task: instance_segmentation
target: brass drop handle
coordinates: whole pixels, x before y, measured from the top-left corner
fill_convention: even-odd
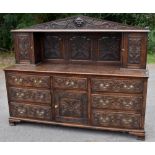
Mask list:
[[[58,105],[55,105],[55,109],[59,108],[58,107]]]
[[[123,52],[125,52],[125,49],[123,48],[120,50]]]
[[[65,85],[68,86],[70,82],[68,81],[66,81]]]
[[[44,97],[44,95],[42,93],[40,96],[40,99],[43,99]]]
[[[19,80],[16,78],[13,80],[16,82]]]
[[[38,110],[37,109],[36,113],[41,116],[45,114],[45,111],[41,110],[42,111]]]
[[[34,83],[37,83],[37,80],[34,80]]]
[[[19,97],[23,97],[24,95],[24,93],[18,93],[17,91],[16,96]]]
[[[22,82],[24,80],[21,78],[17,79],[19,78],[15,78],[14,81],[17,82]]]
[[[74,81],[72,81],[70,82],[71,86],[74,86],[75,82],[74,84]]]
[[[107,84],[100,83],[100,86],[99,84],[100,88],[105,88],[109,87],[109,86],[108,82]]]

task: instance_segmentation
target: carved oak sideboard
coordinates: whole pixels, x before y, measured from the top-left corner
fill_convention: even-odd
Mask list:
[[[72,16],[72,17],[35,25],[25,29],[13,30],[12,29],[16,61],[15,65],[5,69],[6,81],[10,116],[9,121],[11,125],[22,121],[31,122],[43,123],[92,129],[116,131],[127,132],[132,135],[137,135],[140,139],[145,137],[144,127],[147,87],[148,72],[146,68],[147,40],[147,36],[148,30],[143,28],[135,27],[114,22],[96,19],[85,16]]]

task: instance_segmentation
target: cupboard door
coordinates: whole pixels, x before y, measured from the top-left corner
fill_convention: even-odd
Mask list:
[[[146,68],[146,62],[147,46],[147,33],[124,33],[122,37],[122,63],[123,67],[132,68]]]
[[[33,38],[33,33],[15,33],[14,36],[14,45],[16,56],[16,62],[19,63],[34,63],[34,53]]]
[[[78,123],[82,124],[86,124],[87,122],[88,109],[87,94],[85,92],[81,92],[65,91],[60,91],[56,90],[54,93],[55,107],[55,117],[56,121],[63,122]]]

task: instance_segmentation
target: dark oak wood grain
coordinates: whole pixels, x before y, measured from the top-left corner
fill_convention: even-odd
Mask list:
[[[146,138],[144,128],[146,104],[148,71],[146,67],[147,41],[147,30],[129,26],[117,23],[99,20],[84,16],[63,19],[58,21],[40,24],[26,29],[13,31],[13,38],[16,56],[16,65],[5,68],[6,83],[10,116],[9,121],[11,126],[22,121],[60,125],[101,130],[105,130],[127,132],[132,135],[135,135],[142,139]]]

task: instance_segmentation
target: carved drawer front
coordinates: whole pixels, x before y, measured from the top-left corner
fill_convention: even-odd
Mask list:
[[[10,114],[12,117],[16,117],[31,118],[37,119],[50,120],[52,119],[52,113],[51,113],[52,111],[50,107],[48,106],[43,106],[33,105],[18,103],[12,103],[11,101],[10,106]]]
[[[97,91],[110,92],[121,92],[125,93],[123,92],[130,93],[141,93],[143,90],[143,80],[131,79],[114,79],[110,78],[112,79],[92,79],[92,90],[93,92]]]
[[[128,95],[118,95],[120,96],[116,95],[92,95],[92,107],[95,108],[112,109],[130,110],[141,110],[142,106],[143,100],[142,96]]]
[[[40,87],[46,88],[50,88],[50,77],[48,76],[31,75],[17,74],[8,74],[7,76],[8,84],[12,86],[23,86],[21,87],[25,86]]]
[[[55,91],[54,95],[55,105],[55,113],[56,121],[65,122],[80,123],[84,124],[87,123],[88,107],[87,98],[87,94],[85,93],[80,92],[62,91]]]
[[[51,103],[51,95],[49,90],[44,90],[30,89],[16,88],[13,87],[9,88],[9,96],[11,101],[22,101],[35,102],[39,102],[49,104]]]
[[[55,76],[53,80],[54,82],[54,87],[58,88],[73,89],[87,89],[87,79],[85,78],[81,78],[67,77],[61,77]]]
[[[92,121],[93,125],[98,126],[112,127],[121,128],[130,128],[135,129],[140,128],[141,116],[140,114],[134,114],[124,113],[112,112],[108,112],[96,110],[93,110],[92,117]]]

